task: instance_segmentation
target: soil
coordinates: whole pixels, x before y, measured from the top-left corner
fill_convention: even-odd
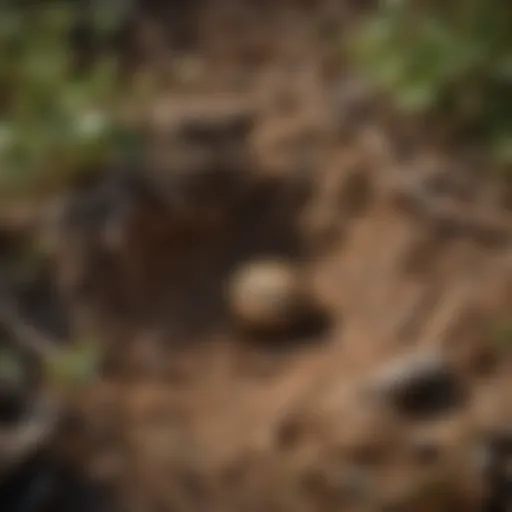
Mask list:
[[[510,339],[496,339],[496,328],[509,314],[512,303],[511,214],[503,184],[473,151],[437,140],[418,120],[401,119],[350,72],[327,28],[332,24],[347,31],[359,13],[345,2],[300,2],[300,7],[283,2],[195,3],[179,31],[165,28],[165,17],[142,19],[138,47],[145,58],[137,65],[160,69],[161,93],[143,115],[153,137],[152,158],[134,186],[123,172],[68,197],[77,210],[64,210],[50,258],[57,285],[77,325],[101,337],[108,357],[102,377],[79,391],[70,404],[74,419],[56,442],[68,464],[108,491],[120,512],[208,511],[506,511],[512,502],[505,470],[507,445],[494,446],[512,434],[512,367]],[[326,320],[303,331],[254,338],[237,329],[226,301],[226,284],[241,266],[263,258],[277,258],[301,267],[325,312]],[[454,400],[407,415],[394,405],[379,377],[396,359],[431,351],[444,359],[462,392]],[[421,394],[412,404],[428,400]]]

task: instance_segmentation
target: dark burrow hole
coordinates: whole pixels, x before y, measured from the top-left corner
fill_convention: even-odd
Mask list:
[[[142,243],[147,243],[144,258],[154,258],[143,263],[148,272],[136,302],[132,306],[127,293],[123,293],[125,278],[115,265],[108,265],[107,276],[91,267],[94,260],[90,258],[91,270],[82,280],[81,287],[85,300],[95,302],[98,296],[106,296],[103,304],[91,304],[92,308],[108,311],[118,304],[130,303],[126,307],[120,306],[117,316],[126,318],[128,310],[138,308],[142,316],[147,315],[164,322],[177,337],[196,338],[217,327],[227,317],[224,308],[224,282],[239,264],[260,254],[278,254],[291,261],[300,260],[303,252],[301,237],[297,231],[296,220],[304,198],[297,198],[292,186],[279,180],[252,180],[244,174],[228,172],[229,182],[220,184],[215,178],[224,179],[225,173],[218,171],[203,174],[196,190],[199,199],[212,193],[214,202],[218,202],[228,211],[221,231],[191,233],[189,238],[172,235],[176,228],[171,206],[154,191],[157,185],[152,178],[134,171],[116,173],[87,187],[72,198],[68,222],[70,230],[77,232],[81,229],[94,232],[115,209],[124,207],[124,201],[135,202],[136,213],[160,208],[163,215],[156,215],[171,232],[173,243],[143,238]],[[314,315],[300,322],[293,331],[276,337],[302,339],[320,333],[328,322],[320,315]],[[238,199],[240,189],[243,197]]]
[[[404,387],[394,398],[394,402],[397,409],[405,416],[415,419],[430,419],[434,417],[441,416],[452,410],[461,406],[466,398],[466,395],[459,382],[454,381],[454,376],[447,373],[446,375],[440,375],[435,379],[418,380]]]

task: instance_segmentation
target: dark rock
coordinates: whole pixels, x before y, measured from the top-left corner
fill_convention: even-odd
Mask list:
[[[400,358],[386,366],[377,376],[372,385],[375,392],[390,403],[399,413],[412,418],[426,418],[447,413],[457,406],[462,402],[464,395],[461,383],[454,371],[442,355],[435,352],[421,352]]]

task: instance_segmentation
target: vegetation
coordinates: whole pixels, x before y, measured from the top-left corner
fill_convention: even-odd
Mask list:
[[[0,10],[0,186],[1,198],[57,185],[77,173],[89,169],[106,157],[118,141],[119,128],[116,119],[118,89],[116,59],[104,51],[82,74],[77,67],[76,57],[70,35],[78,22],[85,23],[98,48],[123,21],[124,11],[102,7],[102,3],[93,1],[85,11],[78,2],[33,3],[29,5],[12,2],[3,4]]]
[[[512,355],[512,320],[510,316],[505,316],[497,319],[490,330],[490,338],[496,347],[496,348],[501,355]]]
[[[32,198],[37,194],[57,190],[78,176],[97,168],[118,149],[125,149],[128,132],[120,121],[119,113],[125,90],[121,88],[118,72],[119,58],[108,49],[111,36],[124,24],[131,2],[88,2],[85,7],[82,2],[62,1],[58,2],[2,2],[0,9],[0,208],[10,199]],[[44,356],[41,361],[45,381],[60,389],[76,388],[96,375],[102,359],[98,343],[75,341],[69,345]],[[3,263],[11,276],[30,279],[40,266],[41,255],[35,239],[28,242]],[[74,37],[77,27],[84,27],[94,47],[94,57],[85,64],[80,59],[81,45],[88,43]],[[0,355],[0,377],[11,377],[21,362]]]
[[[387,91],[399,108],[416,113],[434,112],[441,115],[444,124],[448,124],[455,132],[487,145],[496,157],[512,164],[512,97],[510,93],[512,85],[512,33],[510,29],[510,3],[506,0],[457,0],[453,2],[440,2],[436,0],[384,0],[382,4],[357,36],[355,48],[357,58],[372,80]]]
[[[103,355],[100,342],[88,340],[78,340],[69,346],[61,349],[50,355],[43,362],[43,370],[46,383],[53,387],[57,391],[64,392],[73,391],[90,382],[98,377],[103,359]]]

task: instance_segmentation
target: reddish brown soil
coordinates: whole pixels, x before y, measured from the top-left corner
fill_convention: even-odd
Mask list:
[[[486,489],[478,459],[481,432],[510,425],[512,376],[505,348],[497,348],[489,334],[497,319],[509,312],[512,296],[509,213],[497,185],[474,171],[475,160],[414,137],[405,156],[398,129],[374,107],[359,125],[339,98],[348,80],[324,31],[299,10],[262,9],[262,22],[236,20],[220,31],[221,9],[200,21],[203,38],[198,49],[189,55],[197,76],[182,84],[171,71],[155,110],[157,134],[169,130],[179,109],[192,105],[201,112],[242,103],[254,111],[254,128],[248,136],[249,153],[242,155],[237,172],[251,174],[248,197],[216,225],[185,239],[179,237],[145,248],[141,261],[119,279],[139,275],[122,294],[134,293],[133,316],[108,327],[114,344],[112,366],[103,382],[87,390],[80,407],[86,426],[79,458],[97,478],[112,485],[125,511],[268,511],[481,510]],[[224,284],[237,266],[260,255],[283,255],[304,265],[329,313],[330,325],[302,340],[291,339],[265,346],[237,335],[223,305]],[[427,346],[441,347],[456,366],[469,395],[463,406],[433,420],[409,421],[366,400],[364,391],[373,374],[394,356]],[[432,442],[435,455],[422,457],[417,444],[426,439]],[[150,283],[164,284],[161,296],[139,291]],[[188,63],[178,57],[160,61],[177,68]],[[304,186],[313,192],[306,202],[298,200]],[[105,289],[107,280],[97,279],[96,288]]]

